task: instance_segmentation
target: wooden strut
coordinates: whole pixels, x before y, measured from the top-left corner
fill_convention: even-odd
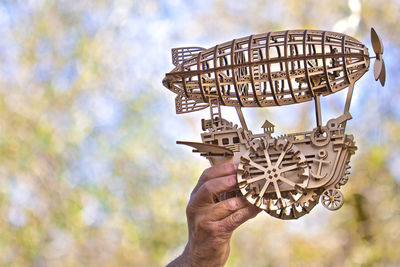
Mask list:
[[[246,131],[248,131],[248,128],[243,115],[241,108],[242,107],[238,105],[236,106],[235,106],[239,119],[243,129]]]
[[[315,102],[314,101],[315,105],[316,120],[318,131],[321,132],[322,122],[321,104],[320,103],[320,94],[315,94],[315,98],[314,96]]]
[[[349,87],[346,100],[345,104],[344,113],[349,112],[349,110],[352,98],[354,85],[352,82],[349,86]]]
[[[344,114],[347,113],[349,113],[349,110],[352,98],[353,93],[354,83],[350,83],[348,90],[347,96],[344,109]],[[346,122],[348,121],[344,121],[342,124],[345,130],[346,126]]]

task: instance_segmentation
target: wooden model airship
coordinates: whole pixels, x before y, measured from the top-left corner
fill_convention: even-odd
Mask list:
[[[212,165],[227,162],[239,163],[237,177],[239,190],[222,194],[222,199],[241,194],[245,196],[247,200],[273,216],[282,219],[296,219],[308,213],[320,201],[328,210],[337,210],[343,205],[344,197],[339,189],[349,180],[350,158],[357,150],[353,135],[345,133],[346,122],[352,118],[349,112],[354,83],[369,70],[370,58],[367,46],[354,38],[344,34],[317,30],[288,30],[254,35],[234,40],[206,49],[198,47],[172,48],[172,57],[175,68],[164,77],[163,85],[176,94],[176,112],[180,114],[209,108],[211,117],[202,121],[202,142],[176,142],[194,147],[194,151],[207,158]],[[264,133],[254,135],[247,127],[241,107],[265,107],[295,104],[312,100],[315,101],[316,127],[310,131],[273,136],[274,125],[267,120],[263,123]],[[330,119],[326,125],[322,125],[320,101],[320,97],[329,95],[344,89],[349,89],[343,114],[339,117]],[[380,81],[383,87],[385,81],[385,66],[382,58],[383,45],[375,31],[371,28],[371,38],[376,60],[374,66],[375,79]],[[220,105],[235,107],[242,127],[240,127],[222,118]]]

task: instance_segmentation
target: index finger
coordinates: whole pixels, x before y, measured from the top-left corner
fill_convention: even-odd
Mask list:
[[[196,193],[203,184],[208,181],[216,178],[236,174],[237,170],[237,168],[236,164],[230,163],[223,163],[225,164],[215,165],[205,170],[204,170],[198,181],[198,182],[192,192],[192,194]]]
[[[221,193],[225,192],[237,186],[236,174],[232,175],[232,174],[227,176],[219,177],[209,180],[202,185],[196,193],[192,194],[191,202],[197,206],[202,206],[203,204],[207,204],[214,203],[214,199]]]

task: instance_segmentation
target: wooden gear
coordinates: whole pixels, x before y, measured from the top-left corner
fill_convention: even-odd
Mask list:
[[[367,47],[352,37],[338,33],[314,30],[289,30],[254,35],[234,40],[206,49],[198,47],[178,48],[172,49],[173,62],[176,67],[166,75],[163,81],[164,86],[176,93],[176,112],[180,114],[210,108],[210,119],[202,121],[202,142],[176,142],[194,147],[194,151],[207,158],[212,165],[228,162],[239,163],[237,176],[238,190],[222,194],[221,199],[243,194],[252,203],[276,218],[285,219],[296,219],[308,213],[318,202],[319,197],[323,206],[331,210],[336,210],[343,205],[343,195],[339,190],[349,179],[350,159],[357,149],[353,136],[345,133],[346,122],[352,118],[349,112],[354,83],[368,71],[370,60]],[[287,105],[315,100],[316,127],[311,131],[287,134],[282,136],[272,136],[275,126],[267,120],[263,124],[264,133],[254,134],[248,129],[241,107],[263,107]],[[348,93],[343,114],[322,125],[320,98],[339,91],[348,88]],[[374,69],[375,78],[384,86],[386,73],[382,57],[383,49],[382,42],[375,31],[371,28],[371,37],[376,58]],[[241,128],[222,118],[220,105],[235,107],[241,124]]]

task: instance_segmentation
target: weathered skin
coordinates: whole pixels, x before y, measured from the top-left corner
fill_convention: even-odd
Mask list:
[[[236,175],[236,166],[230,163],[225,164],[216,165],[205,170],[191,194],[189,202],[186,209],[186,213],[188,224],[188,242],[182,254],[176,259],[167,265],[168,267],[189,266],[224,266],[228,258],[230,251],[230,241],[233,231],[239,226],[248,220],[256,216],[261,210],[247,201],[244,197],[238,197],[232,198],[216,203],[213,201],[220,193],[228,191],[237,186]]]

